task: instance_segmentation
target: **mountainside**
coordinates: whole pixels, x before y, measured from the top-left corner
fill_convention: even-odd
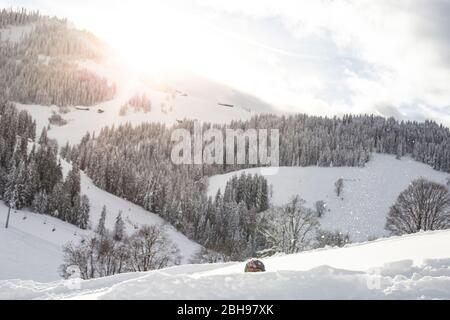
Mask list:
[[[67,143],[77,144],[86,132],[98,131],[103,127],[129,122],[135,124],[151,121],[155,122],[176,123],[186,118],[217,122],[250,118],[253,113],[274,111],[270,105],[252,96],[221,84],[186,71],[181,74],[164,73],[152,76],[145,75],[132,70],[103,43],[92,34],[75,29],[65,20],[38,15],[29,17],[26,12],[21,19],[12,19],[13,23],[0,25],[0,69],[2,73],[0,80],[0,93],[7,93],[9,100],[16,102],[19,109],[28,111],[36,119],[38,131],[51,123],[53,128],[49,132],[49,137],[56,139],[60,145]],[[149,107],[141,111],[129,102],[135,95],[149,98]],[[53,114],[57,114],[59,121],[52,123],[48,120]]]
[[[93,231],[98,223],[102,207],[106,206],[108,211],[105,223],[106,228],[112,231],[118,211],[122,211],[128,234],[143,225],[158,225],[165,226],[169,237],[179,248],[183,263],[187,263],[200,250],[200,246],[187,238],[165,222],[162,218],[118,197],[112,195],[94,186],[89,178],[81,174],[81,192],[89,197],[91,206],[89,223],[92,230],[81,230],[75,226],[50,216],[30,212],[26,210],[12,210],[9,229],[4,229],[3,224],[6,219],[8,208],[0,201],[0,221],[2,222],[0,234],[0,259],[2,263],[0,270],[0,279],[11,279],[18,278],[26,280],[49,281],[60,279],[59,267],[63,261],[62,247],[68,242],[78,243],[85,236],[93,235]],[[63,161],[63,171],[67,172],[70,168],[69,164]]]
[[[267,273],[243,273],[244,263],[238,263],[180,266],[151,272],[123,274],[99,279],[80,282],[74,279],[49,283],[13,280],[0,281],[0,298],[14,299],[450,299],[450,272],[450,254],[446,248],[450,245],[450,231],[437,231],[380,240],[341,248],[325,249],[264,259]]]
[[[220,188],[223,193],[227,181],[235,175],[239,175],[243,172],[253,174],[262,174],[271,186],[272,194],[271,202],[276,205],[282,205],[288,203],[294,195],[298,195],[305,200],[308,207],[315,209],[316,202],[321,201],[325,202],[326,209],[320,221],[321,227],[327,230],[349,233],[352,241],[364,241],[370,238],[375,238],[389,235],[384,228],[389,207],[393,205],[399,194],[415,179],[423,177],[436,182],[445,184],[448,174],[434,170],[429,166],[415,161],[406,157],[400,160],[390,155],[372,154],[371,159],[363,168],[357,167],[348,167],[326,168],[313,166],[305,167],[253,168],[210,177],[208,195],[213,197]],[[343,179],[343,194],[338,197],[335,190],[335,183],[339,178]]]

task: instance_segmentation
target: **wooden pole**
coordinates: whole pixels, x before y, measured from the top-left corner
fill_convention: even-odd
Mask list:
[[[8,209],[9,207],[8,211],[6,223],[5,228],[8,228],[9,224],[10,212],[11,212],[11,208],[9,205]]]

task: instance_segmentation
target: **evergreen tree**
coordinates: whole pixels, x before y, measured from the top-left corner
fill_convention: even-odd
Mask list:
[[[120,210],[119,213],[116,218],[113,235],[114,240],[117,241],[121,241],[124,239],[125,235],[125,224],[122,218],[122,213]]]
[[[35,195],[34,199],[32,203],[32,210],[35,212],[43,214],[48,212],[48,197],[45,191],[43,190],[42,190],[35,194]]]
[[[76,202],[76,198],[79,197],[81,189],[80,182],[80,172],[77,164],[75,163],[74,163],[72,168],[69,172],[66,178],[65,183],[66,192],[68,192],[70,200],[72,206],[74,206]]]
[[[90,204],[88,197],[86,195],[82,195],[80,199],[80,210],[78,216],[77,223],[76,223],[79,228],[83,229],[87,229],[89,220]]]
[[[103,206],[100,218],[96,229],[96,233],[97,233],[101,236],[107,235],[106,234],[106,229],[105,225],[107,212],[106,206]]]

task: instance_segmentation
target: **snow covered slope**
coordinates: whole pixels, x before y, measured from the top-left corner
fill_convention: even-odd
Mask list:
[[[38,281],[51,281],[60,279],[58,268],[62,261],[62,247],[66,242],[73,241],[78,241],[83,235],[87,235],[90,232],[82,230],[72,225],[46,215],[42,215],[24,211],[12,211],[8,230],[4,228],[8,209],[2,201],[0,203],[0,279],[10,279],[14,278],[27,279],[32,279]]]
[[[82,230],[72,225],[46,215],[38,214],[20,210],[12,211],[9,230],[4,228],[8,209],[0,200],[0,279],[9,279],[16,278],[40,281],[52,281],[60,278],[58,268],[62,262],[62,246],[69,241],[79,241],[83,236],[93,233],[89,230]],[[90,224],[93,229],[98,222],[103,205],[107,206],[108,211],[105,226],[112,231],[118,211],[123,211],[123,217],[126,224],[127,232],[132,232],[141,225],[165,225],[169,237],[178,247],[184,263],[188,262],[194,253],[201,249],[199,245],[178,232],[171,226],[166,224],[164,220],[155,214],[149,212],[125,200],[110,194],[96,187],[88,177],[81,173],[81,192],[89,197],[91,206],[90,217]],[[63,169],[65,173],[70,169],[70,165],[62,160]]]
[[[0,298],[7,299],[246,299],[431,299],[450,299],[450,231],[436,231],[386,239],[340,248],[324,249],[290,255],[269,258],[265,260],[267,273],[243,273],[244,263],[213,264],[207,265],[187,265],[149,272],[123,274],[89,281],[73,280],[44,283],[16,280],[0,281]]]
[[[20,26],[9,26],[2,29],[0,29],[0,41],[8,41],[12,43],[16,43],[22,40],[24,36],[25,36],[31,31],[32,27],[31,23],[30,25]]]
[[[48,133],[49,137],[56,139],[61,146],[67,142],[74,144],[79,143],[86,132],[99,132],[102,127],[121,124],[129,122],[135,125],[146,122],[160,122],[171,124],[186,118],[209,122],[222,123],[234,120],[243,120],[248,119],[256,113],[271,111],[271,107],[253,97],[206,79],[200,79],[194,75],[184,76],[179,79],[173,76],[162,82],[147,78],[128,70],[112,58],[100,64],[90,61],[80,61],[80,67],[85,68],[98,74],[117,86],[117,92],[114,99],[90,107],[88,111],[80,110],[75,107],[70,107],[70,113],[61,115],[69,123],[60,127],[54,125]],[[49,124],[48,117],[59,110],[57,106],[50,107],[46,106],[17,104],[18,110],[27,110],[37,122],[37,133]],[[120,108],[134,95],[146,93],[152,103],[152,110],[147,113],[130,111],[124,116],[119,115]],[[231,104],[235,107],[222,106],[217,103]],[[207,86],[202,90],[198,89],[201,84]],[[212,91],[206,94],[208,88],[212,88]],[[103,113],[97,113],[100,108]],[[177,86],[171,85],[172,81]]]
[[[443,184],[448,174],[434,170],[429,166],[405,157],[398,161],[394,156],[381,154],[373,154],[371,159],[364,168],[346,167],[329,168],[319,167],[281,167],[276,174],[265,176],[273,189],[272,203],[278,205],[286,204],[293,196],[297,194],[306,201],[307,206],[314,208],[314,203],[319,200],[326,201],[328,210],[320,221],[323,228],[329,230],[337,230],[350,233],[352,241],[364,241],[373,236],[379,237],[387,234],[384,228],[385,221],[389,208],[393,204],[400,193],[405,189],[411,181],[419,177],[423,177]],[[214,196],[218,189],[224,190],[226,183],[237,172],[211,177],[209,181],[209,195]],[[344,179],[343,193],[341,197],[336,196],[334,183],[340,178]],[[248,173],[258,173],[265,174],[266,170],[255,169],[243,170]]]

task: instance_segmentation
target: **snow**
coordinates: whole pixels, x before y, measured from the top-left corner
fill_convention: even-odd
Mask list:
[[[308,299],[325,298],[356,299],[450,299],[450,231],[436,231],[355,244],[342,248],[323,249],[292,255],[283,255],[264,259],[267,273],[245,274],[243,263],[184,265],[150,272],[122,274],[93,280],[84,281],[77,279],[61,280],[57,269],[62,262],[62,246],[69,241],[78,241],[84,236],[92,234],[92,230],[83,230],[49,216],[18,210],[12,212],[9,229],[0,228],[0,299]],[[114,99],[95,105],[84,111],[71,107],[69,113],[62,115],[68,122],[64,127],[53,126],[48,134],[62,145],[66,143],[77,144],[86,132],[99,131],[102,127],[130,122],[134,125],[150,121],[170,124],[185,118],[218,123],[248,119],[256,112],[269,111],[264,104],[248,96],[205,79],[197,79],[191,75],[163,80],[144,78],[111,59],[101,62],[79,61],[80,67],[88,69],[116,84],[118,91]],[[373,236],[379,237],[386,236],[384,225],[387,212],[399,194],[414,179],[422,176],[442,184],[448,175],[406,157],[397,161],[394,156],[374,154],[365,168],[274,167],[276,174],[266,176],[273,189],[272,203],[279,205],[287,203],[292,196],[299,194],[310,208],[319,200],[325,201],[329,210],[320,221],[323,229],[349,232],[353,241],[364,241]],[[122,211],[128,233],[142,224],[165,225],[169,236],[180,249],[183,264],[187,262],[201,247],[177,231],[158,216],[96,187],[88,177],[81,173],[81,194],[86,194],[91,201],[90,227],[95,228],[103,206],[107,205],[108,213],[105,225],[112,230],[118,212]],[[148,113],[129,113],[125,116],[119,116],[119,109],[132,95],[146,93],[152,102],[152,111]],[[58,107],[16,104],[20,110],[27,110],[37,122],[38,135],[42,128],[48,125],[48,119]],[[0,29],[0,40],[18,42],[31,26]],[[214,195],[219,188],[224,189],[227,180],[239,172],[210,177],[209,195]],[[341,199],[334,194],[334,182],[340,178],[344,178],[344,191]],[[0,201],[0,221],[4,224],[8,208]],[[254,168],[243,171],[251,173],[267,173],[267,169]],[[234,108],[220,107],[218,103],[235,104]],[[62,162],[65,175],[70,169],[70,164]],[[166,105],[166,112],[161,107],[162,103]]]
[[[305,200],[307,206],[313,208],[316,201],[323,200],[329,209],[320,220],[321,226],[327,230],[337,230],[350,233],[352,241],[364,241],[373,236],[379,237],[387,235],[384,229],[385,220],[389,209],[394,203],[400,193],[416,178],[423,177],[444,184],[449,174],[434,170],[429,166],[405,157],[400,160],[395,159],[395,156],[382,154],[372,154],[371,159],[364,168],[352,167],[343,167],[329,168],[310,166],[312,167],[288,167],[272,168],[275,174],[265,175],[272,170],[256,168],[214,176],[209,179],[209,187],[208,194],[213,197],[219,188],[223,191],[228,180],[234,175],[238,175],[242,172],[263,174],[272,186],[273,192],[272,203],[276,205],[282,205],[288,202],[294,195],[298,195]],[[344,178],[344,185],[342,199],[336,196],[334,183],[340,178]]]
[[[16,43],[22,40],[24,36],[28,34],[32,29],[33,27],[31,23],[30,25],[20,26],[9,26],[0,30],[0,41],[10,41],[8,42]]]
[[[123,274],[92,280],[70,280],[47,283],[18,280],[8,280],[0,281],[0,299],[450,299],[450,231],[435,231],[399,237],[394,237],[340,248],[324,249],[296,254],[269,258],[264,260],[267,272],[263,273],[243,273],[244,263],[213,264],[201,265],[186,265],[148,272]]]
[[[221,96],[223,101],[208,95],[199,94],[197,89],[194,94],[183,96],[181,92],[186,93],[184,87],[190,90],[191,86],[183,85],[179,89],[161,85],[155,81],[150,81],[124,68],[119,64],[111,59],[99,63],[88,61],[79,61],[80,68],[85,68],[107,79],[111,83],[115,83],[117,87],[116,96],[111,100],[89,107],[89,111],[78,110],[74,107],[70,107],[70,113],[61,115],[69,123],[60,127],[54,125],[48,133],[49,137],[57,140],[59,144],[63,145],[67,142],[76,145],[87,132],[99,132],[102,127],[123,124],[128,122],[135,125],[147,122],[162,122],[170,125],[186,118],[218,123],[224,123],[233,120],[243,120],[248,119],[255,114],[254,110],[246,110],[254,105],[239,105],[238,101],[244,101],[250,103],[258,104],[243,94],[238,94],[230,88],[224,88]],[[27,110],[36,121],[38,133],[49,124],[48,119],[54,111],[58,111],[58,106],[25,105],[17,103],[18,110]],[[136,113],[130,110],[125,116],[119,116],[119,110],[133,95],[146,93],[152,104],[152,110],[147,113],[140,112]],[[219,106],[218,102],[237,104],[234,108]],[[160,106],[164,103],[166,107],[165,113]],[[98,113],[97,109],[102,109],[104,113]]]
[[[41,281],[49,281],[59,279],[58,267],[62,262],[62,247],[66,242],[79,240],[81,237],[90,233],[53,217],[33,213],[26,211],[12,210],[8,229],[4,228],[8,208],[0,201],[0,219],[1,223],[0,230],[0,279],[9,279],[13,278],[30,279]]]
[[[26,210],[12,210],[8,229],[4,229],[8,208],[0,201],[0,260],[0,279],[9,279],[16,278],[40,281],[51,281],[60,279],[58,268],[63,262],[62,246],[70,241],[78,242],[83,236],[93,234],[92,230],[82,230],[72,225],[50,216],[33,213]],[[137,205],[108,193],[94,186],[92,182],[85,174],[81,172],[81,193],[88,196],[91,204],[90,217],[90,226],[94,230],[99,219],[103,205],[106,205],[108,211],[105,223],[106,227],[112,231],[118,211],[122,211],[128,234],[135,231],[135,226],[150,225],[160,225],[166,228],[168,236],[179,248],[182,263],[187,263],[200,248],[198,244],[190,240],[158,216],[145,210]],[[68,163],[62,160],[63,171],[66,175],[71,167]]]

